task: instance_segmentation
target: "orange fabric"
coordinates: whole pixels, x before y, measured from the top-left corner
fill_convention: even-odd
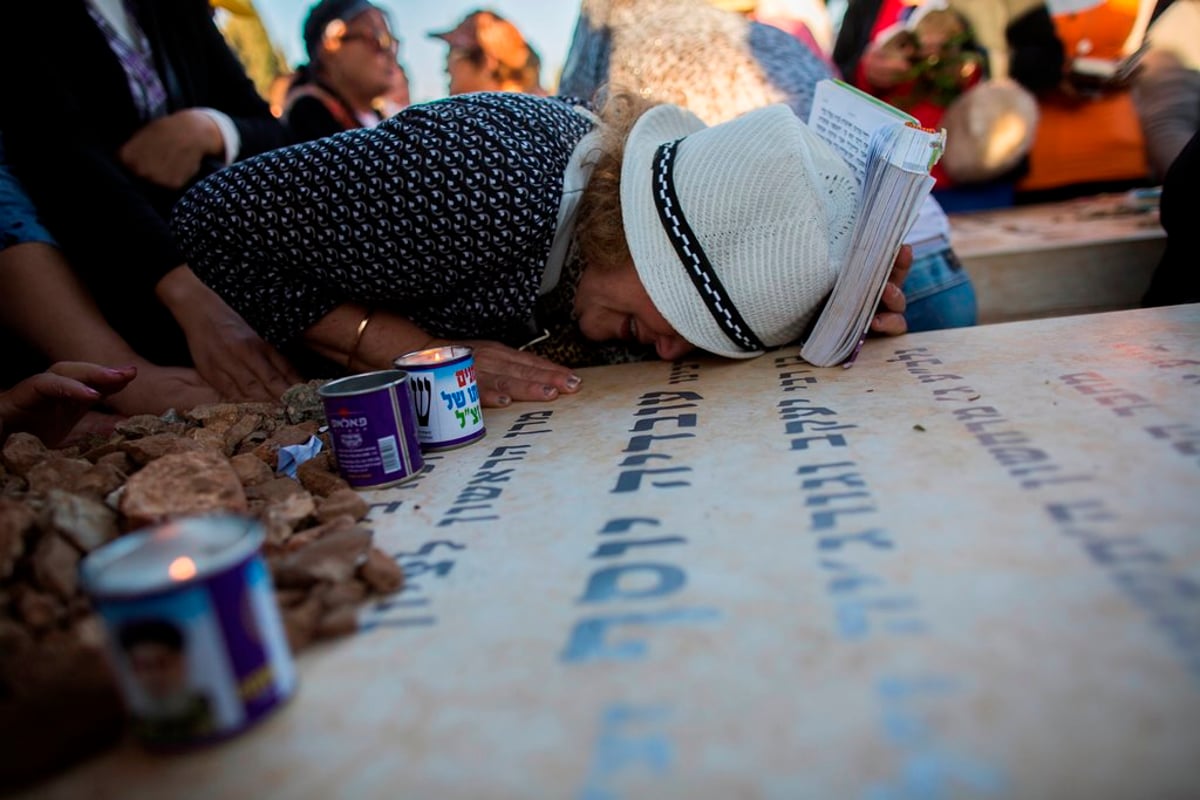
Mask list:
[[[1058,14],[1054,18],[1056,31],[1064,46],[1068,59],[1078,56],[1088,56],[1102,58],[1120,58],[1122,46],[1130,34],[1137,18],[1139,0],[1109,0],[1098,5],[1079,12]],[[1080,43],[1085,41],[1091,45],[1080,48]]]
[[[1128,91],[1114,93],[1071,107],[1063,103],[1041,102],[1039,122],[1033,148],[1030,154],[1030,171],[1017,185],[1019,190],[1030,191],[1091,182],[1135,180],[1148,175],[1142,132]]]
[[[1039,103],[1041,117],[1030,159],[1030,171],[1018,185],[1018,190],[1031,191],[1091,182],[1137,180],[1148,174],[1142,131],[1128,89],[1072,101],[1057,95],[1043,98]],[[1138,0],[1111,0],[1080,12],[1059,14],[1054,17],[1056,30],[1064,45],[1069,60],[1077,56],[1117,58],[1137,18]]]

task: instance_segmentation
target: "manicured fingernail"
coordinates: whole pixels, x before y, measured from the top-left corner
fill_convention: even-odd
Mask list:
[[[90,387],[85,387],[84,394],[89,398],[94,400],[98,399],[102,396],[100,392]]]
[[[511,398],[507,396],[500,396],[496,398],[497,405],[502,406],[508,406],[511,402]]]
[[[557,389],[553,386],[545,385],[542,390],[543,394],[546,398],[550,398],[554,397],[557,393]]]
[[[567,378],[565,383],[568,389],[573,390],[579,387],[582,381],[580,377],[572,374]]]

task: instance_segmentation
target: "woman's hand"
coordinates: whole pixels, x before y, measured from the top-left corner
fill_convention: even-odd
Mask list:
[[[196,109],[187,109],[154,120],[139,129],[120,149],[118,155],[124,166],[136,175],[155,184],[171,189],[181,189],[199,173],[202,161],[207,156],[224,156],[225,146],[219,126],[209,115]]]
[[[882,293],[880,305],[869,327],[872,332],[887,335],[901,335],[907,331],[907,324],[903,314],[906,308],[906,299],[901,287],[907,277],[912,264],[912,248],[908,245],[903,245],[897,255],[890,275]]]
[[[579,390],[582,380],[569,369],[536,355],[514,349],[498,342],[484,340],[452,341],[434,340],[426,347],[432,347],[456,344],[470,346],[473,350],[477,383],[482,405],[486,407],[505,407],[514,401],[546,401],[556,399],[561,393],[572,394]]]
[[[276,401],[289,387],[303,380],[282,355],[258,336],[242,317],[199,280],[185,264],[165,275],[157,287],[157,294],[179,323],[185,334],[192,357],[199,375],[225,397],[232,400]]]
[[[129,416],[144,414],[160,415],[171,408],[181,412],[199,405],[221,402],[221,395],[200,377],[199,373],[193,368],[159,366],[143,359],[132,362],[137,369],[137,377],[129,386],[107,398],[105,405],[118,414]]]
[[[5,433],[20,430],[36,434],[47,446],[55,446],[64,440],[97,402],[124,389],[138,373],[135,367],[110,368],[83,362],[58,362],[51,366],[47,371],[23,380],[11,389],[0,393],[0,422]]]
[[[578,391],[582,380],[569,369],[534,354],[520,351],[492,340],[453,340],[435,339],[408,319],[384,310],[369,311],[366,307],[353,303],[346,303],[335,308],[304,332],[305,342],[322,356],[346,365],[352,371],[393,369],[395,358],[407,353],[441,346],[464,345],[472,348],[477,382],[481,404],[486,407],[504,407],[515,401],[545,401]]]

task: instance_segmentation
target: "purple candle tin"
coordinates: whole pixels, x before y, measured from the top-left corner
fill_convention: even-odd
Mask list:
[[[411,374],[420,445],[424,451],[441,451],[465,445],[483,437],[486,433],[476,379],[472,347],[458,345],[450,345],[412,352],[395,359],[394,366]]]
[[[230,737],[260,720],[293,694],[297,679],[268,571],[259,552],[265,534],[257,521],[234,516],[190,517],[128,534],[90,553],[81,564],[81,579],[105,624],[112,667],[139,738],[152,749],[181,748]]]
[[[419,443],[409,376],[400,370],[385,370],[347,377],[329,382],[318,390],[324,404],[334,452],[342,477],[354,488],[362,489],[387,487],[416,477],[425,466]]]

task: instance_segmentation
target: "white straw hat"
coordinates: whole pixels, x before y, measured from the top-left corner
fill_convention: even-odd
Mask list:
[[[626,235],[638,276],[658,311],[686,341],[707,351],[732,358],[760,356],[764,348],[791,343],[800,336],[829,293],[846,253],[854,220],[857,188],[849,167],[786,106],[775,105],[756,110],[719,125],[707,128],[696,116],[676,106],[664,105],[649,109],[635,125],[627,140],[621,178],[621,203]]]

